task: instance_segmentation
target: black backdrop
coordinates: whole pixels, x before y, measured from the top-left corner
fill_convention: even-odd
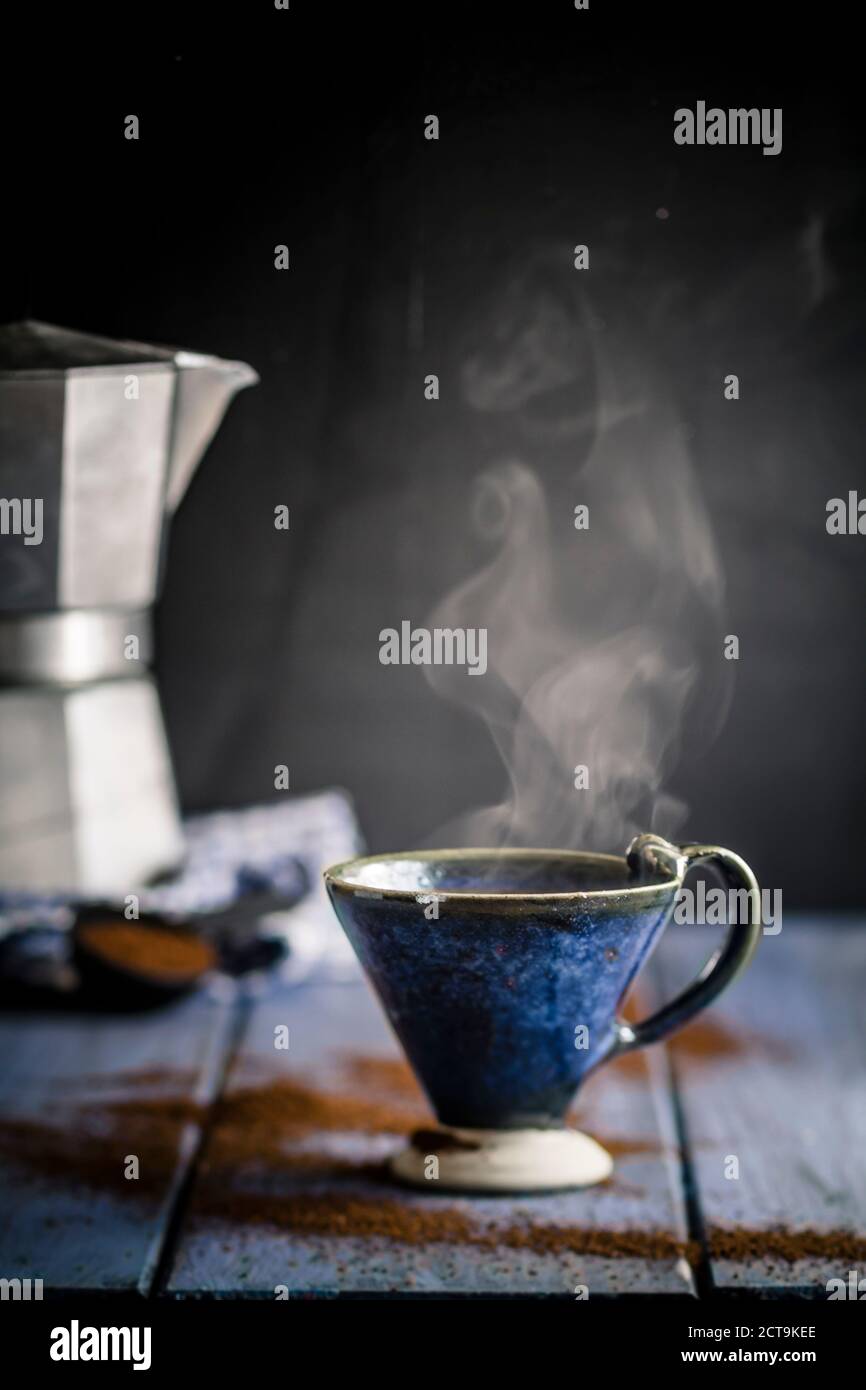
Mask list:
[[[408,615],[421,622],[441,596],[485,558],[466,528],[467,493],[477,471],[512,447],[513,421],[475,422],[460,399],[457,365],[482,297],[530,247],[587,243],[609,255],[615,292],[639,305],[642,286],[669,287],[663,326],[651,339],[684,425],[727,575],[726,628],[742,641],[733,706],[712,747],[687,742],[672,785],[692,806],[685,833],[736,847],[789,905],[862,905],[865,537],[827,537],[825,501],[866,483],[863,466],[863,174],[856,54],[840,8],[809,9],[802,27],[786,7],[725,7],[715,17],[655,6],[475,5],[388,9],[293,2],[287,14],[267,5],[76,12],[76,47],[48,23],[38,40],[7,38],[3,103],[7,191],[2,318],[31,316],[103,334],[169,343],[251,361],[262,383],[236,399],[174,522],[158,626],[160,675],[183,803],[189,809],[272,798],[274,764],[289,764],[293,791],[341,783],[353,793],[371,846],[405,847],[467,805],[497,796],[503,777],[492,744],[474,717],[436,697],[417,669],[386,670],[378,662],[378,630]],[[677,150],[672,141],[672,110],[703,97],[722,106],[784,107],[784,148],[776,159],[745,149]],[[723,402],[718,382],[735,369],[744,385],[736,407]],[[443,399],[423,402],[423,376],[439,372]],[[291,533],[273,530],[273,506],[291,506]],[[439,144],[421,138],[426,113],[441,117]],[[274,270],[273,247],[290,245],[291,271]],[[123,140],[123,118],[139,115],[141,140]]]

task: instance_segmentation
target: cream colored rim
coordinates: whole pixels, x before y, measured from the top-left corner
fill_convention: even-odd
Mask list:
[[[455,849],[407,851],[377,854],[353,859],[334,865],[324,871],[325,883],[346,892],[414,903],[419,892],[432,891],[420,885],[413,889],[378,888],[373,885],[352,882],[345,877],[346,872],[365,866],[396,861],[423,860],[438,862],[451,862],[480,857],[517,859],[549,856],[581,863],[604,861],[626,866],[625,856],[546,848],[527,849]],[[669,876],[646,884],[627,884],[608,889],[553,892],[511,891],[441,890],[440,896],[448,901],[497,902],[571,902],[612,899],[626,895],[632,897],[650,895],[678,882],[678,875],[672,872]]]

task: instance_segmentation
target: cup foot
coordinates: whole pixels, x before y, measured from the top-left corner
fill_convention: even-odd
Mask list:
[[[444,1189],[474,1191],[518,1192],[545,1191],[592,1185],[605,1180],[613,1172],[613,1160],[606,1150],[589,1136],[572,1129],[528,1129],[504,1130],[443,1128],[415,1132],[409,1144],[389,1161],[392,1174],[403,1182],[430,1190]]]

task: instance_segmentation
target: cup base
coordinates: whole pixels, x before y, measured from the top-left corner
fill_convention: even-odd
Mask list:
[[[402,1182],[430,1190],[444,1189],[483,1192],[535,1192],[587,1186],[606,1180],[614,1170],[611,1155],[591,1137],[572,1129],[533,1129],[502,1130],[443,1128],[415,1132],[408,1146],[392,1157],[389,1170]]]

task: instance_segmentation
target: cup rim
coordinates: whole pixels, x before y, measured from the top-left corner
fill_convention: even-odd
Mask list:
[[[420,884],[415,888],[380,888],[352,882],[342,875],[355,867],[391,861],[428,859],[448,862],[482,856],[517,859],[527,857],[549,856],[582,862],[603,860],[627,867],[627,856],[595,852],[541,847],[511,847],[489,848],[470,848],[398,851],[355,857],[330,866],[322,872],[326,885],[376,900],[383,899],[416,903],[419,894],[427,891]],[[613,899],[626,894],[633,896],[653,894],[678,882],[680,876],[672,870],[666,877],[643,883],[632,884],[626,883],[611,888],[544,892],[519,891],[444,890],[437,895],[444,901],[573,903],[588,900]]]

